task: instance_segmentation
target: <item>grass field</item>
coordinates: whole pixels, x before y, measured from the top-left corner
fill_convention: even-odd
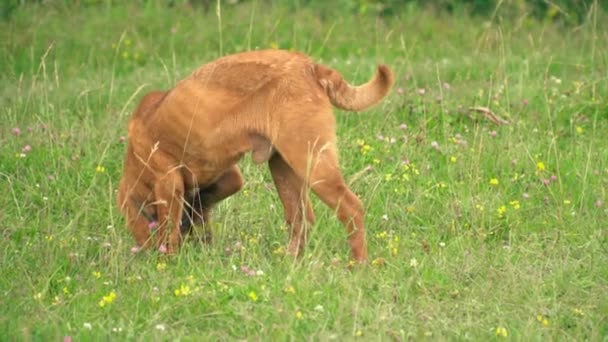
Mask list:
[[[608,46],[607,15],[592,11],[582,26],[563,27],[526,18],[509,21],[441,15],[411,8],[397,17],[376,18],[372,13],[341,16],[338,8],[318,14],[306,8],[270,5],[261,0],[206,13],[180,6],[167,8],[150,1],[148,5],[22,6],[0,24],[0,227],[0,340],[214,340],[341,340],[608,340]],[[394,90],[381,105],[361,114],[336,111],[342,168],[350,184],[365,202],[370,264],[350,268],[346,233],[331,211],[315,199],[317,221],[304,256],[296,261],[284,255],[288,234],[267,167],[254,166],[247,156],[241,164],[247,183],[243,191],[220,204],[214,212],[213,244],[186,243],[177,256],[129,252],[134,243],[115,204],[115,191],[122,168],[126,122],[137,100],[148,90],[168,88],[198,66],[223,54],[268,47],[300,50],[341,71],[354,84],[370,78],[377,63],[388,63],[398,77]],[[510,124],[497,125],[469,107],[487,107]]]

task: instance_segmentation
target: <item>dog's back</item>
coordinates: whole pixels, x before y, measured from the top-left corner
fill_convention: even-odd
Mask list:
[[[382,100],[388,93],[394,82],[393,74],[387,66],[379,65],[375,76],[368,82],[359,86],[353,86],[346,82],[339,72],[326,66],[315,63],[307,56],[300,53],[281,50],[260,50],[230,55],[204,65],[193,73],[190,79],[198,81],[205,88],[220,88],[242,96],[256,94],[274,84],[303,94],[309,96],[308,91],[301,82],[305,80],[321,88],[333,105],[344,110],[360,111],[366,109]]]

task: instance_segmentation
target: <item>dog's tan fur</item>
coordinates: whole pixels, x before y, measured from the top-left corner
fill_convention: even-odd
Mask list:
[[[308,188],[337,213],[338,218],[346,227],[354,258],[360,262],[368,259],[363,220],[364,209],[360,200],[346,185],[339,167],[336,143],[336,126],[332,106],[354,111],[363,110],[379,102],[389,91],[394,81],[391,71],[385,65],[380,65],[374,78],[366,84],[356,87],[349,85],[337,71],[315,63],[303,54],[277,50],[266,50],[230,55],[204,65],[167,92],[151,92],[143,98],[129,121],[128,148],[118,195],[118,203],[138,244],[143,247],[166,245],[169,252],[176,251],[181,240],[180,229],[174,229],[181,221],[184,205],[193,205],[196,213],[202,214],[214,203],[238,191],[243,183],[237,163],[245,153],[250,152],[255,163],[268,162],[288,222],[291,228],[290,253],[299,254],[306,241],[305,223],[314,222],[314,214],[306,192]],[[158,238],[151,239],[149,225],[152,215],[159,219]],[[198,188],[207,190],[203,204],[193,200],[191,192]]]

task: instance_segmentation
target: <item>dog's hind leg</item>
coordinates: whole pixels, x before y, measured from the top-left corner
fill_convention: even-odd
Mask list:
[[[291,235],[288,249],[288,253],[295,256],[299,255],[302,251],[307,241],[309,225],[314,224],[315,218],[311,203],[308,197],[306,185],[302,178],[299,177],[285,161],[279,153],[275,153],[269,161],[270,171],[279,196],[284,208],[285,218],[290,228]]]
[[[360,262],[366,261],[368,256],[364,226],[364,208],[359,198],[349,189],[344,180],[338,164],[338,160],[334,137],[326,132],[331,126],[331,121],[328,125],[324,120],[320,120],[314,127],[325,127],[325,137],[319,133],[319,129],[306,129],[300,128],[286,129],[286,131],[298,131],[302,133],[298,140],[305,143],[294,144],[290,137],[285,136],[275,142],[275,147],[298,176],[305,180],[308,185],[321,200],[336,212],[339,219],[345,226],[348,234],[348,238],[354,259]]]
[[[183,178],[178,171],[171,171],[157,181],[154,187],[155,204],[157,209],[157,214],[159,222],[158,237],[159,247],[163,246],[166,241],[166,246],[168,254],[176,251],[180,243],[181,235],[179,227],[183,213],[184,189],[184,183]]]

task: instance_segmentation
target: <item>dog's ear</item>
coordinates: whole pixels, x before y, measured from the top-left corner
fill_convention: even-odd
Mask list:
[[[131,119],[141,118],[145,118],[157,108],[167,95],[170,92],[166,91],[151,91],[143,96],[138,105],[134,111]]]
[[[151,91],[142,97],[138,105],[134,111],[129,121],[128,126],[128,136],[131,137],[136,136],[136,130],[141,120],[146,120],[149,116],[153,114],[158,107],[162,102],[169,92],[167,91]]]

